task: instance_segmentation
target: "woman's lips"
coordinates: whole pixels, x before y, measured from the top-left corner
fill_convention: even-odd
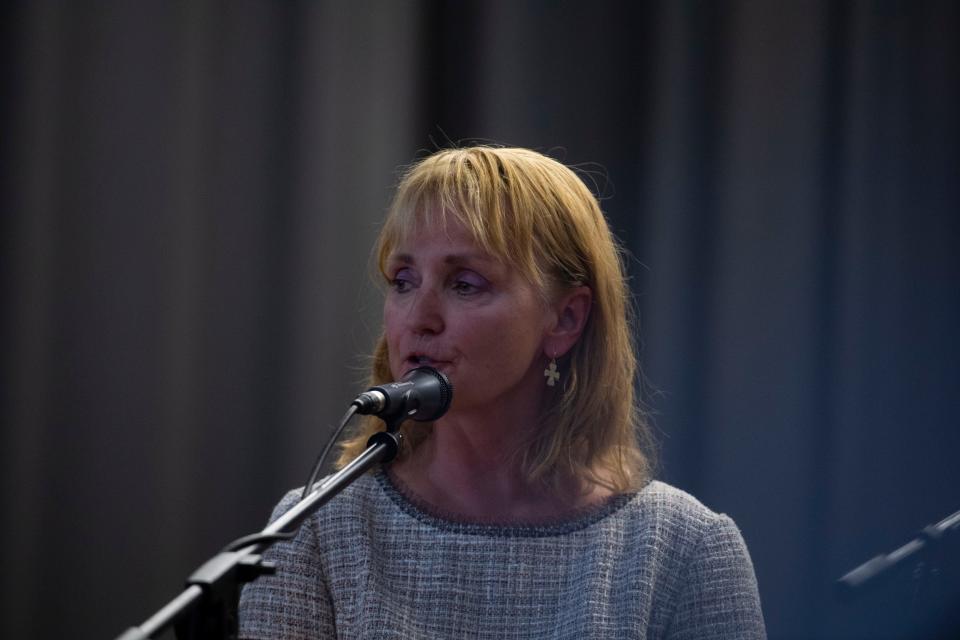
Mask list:
[[[427,366],[442,370],[445,366],[449,364],[449,361],[437,359],[422,355],[412,355],[405,360],[408,366],[408,371],[418,367]]]

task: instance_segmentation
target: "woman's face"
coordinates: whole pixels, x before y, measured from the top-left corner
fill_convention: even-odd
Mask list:
[[[455,389],[452,413],[494,407],[508,410],[520,408],[515,403],[537,403],[544,384],[544,335],[554,316],[533,287],[517,271],[498,261],[478,247],[464,227],[451,221],[446,230],[420,229],[399,246],[388,259],[385,270],[391,285],[384,306],[385,333],[389,351],[391,372],[396,380],[417,366],[428,365],[439,369],[449,377]]]

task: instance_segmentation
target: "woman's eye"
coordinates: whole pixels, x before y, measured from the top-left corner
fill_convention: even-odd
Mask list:
[[[453,287],[456,292],[462,295],[466,295],[472,293],[476,291],[477,287],[470,283],[462,280],[457,280]]]
[[[459,275],[454,281],[452,287],[457,294],[463,296],[470,296],[481,292],[486,287],[486,281],[481,277],[471,273]]]
[[[400,270],[390,281],[390,285],[396,292],[401,293],[408,292],[413,285],[411,275],[404,270]]]

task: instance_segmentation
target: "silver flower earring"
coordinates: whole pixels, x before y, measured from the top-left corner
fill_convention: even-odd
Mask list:
[[[544,370],[544,375],[546,378],[546,382],[547,386],[553,387],[560,378],[560,373],[558,369],[556,359],[552,357],[548,367],[548,368]]]

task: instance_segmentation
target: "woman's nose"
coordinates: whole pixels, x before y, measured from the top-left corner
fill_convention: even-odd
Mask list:
[[[442,332],[444,327],[444,317],[441,296],[430,287],[421,287],[416,293],[410,309],[408,321],[411,328],[416,334],[434,334]]]

